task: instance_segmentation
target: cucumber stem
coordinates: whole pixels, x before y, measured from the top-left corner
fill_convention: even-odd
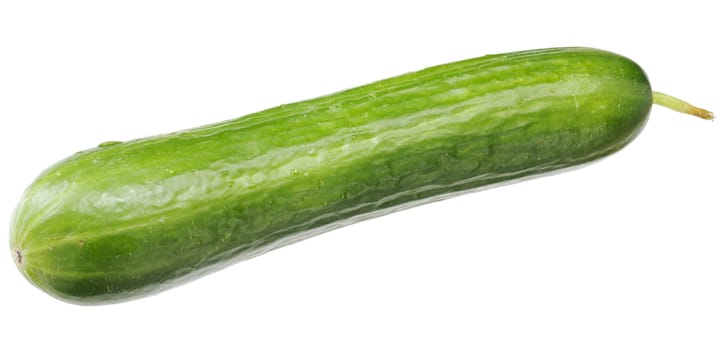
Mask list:
[[[692,105],[689,103],[669,95],[659,92],[654,91],[653,94],[653,103],[679,112],[696,116],[703,119],[710,120],[714,119],[713,112]]]

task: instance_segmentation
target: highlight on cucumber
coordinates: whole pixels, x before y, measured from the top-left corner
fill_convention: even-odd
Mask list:
[[[634,61],[615,53],[589,48],[553,48],[485,56],[436,66],[313,99],[279,106],[231,120],[182,131],[121,142],[107,142],[59,161],[40,174],[25,191],[12,218],[9,250],[20,272],[35,286],[58,299],[79,304],[115,303],[151,295],[276,248],[362,220],[503,183],[584,164],[620,151],[642,131],[653,103],[705,119],[713,119],[712,113],[666,94],[653,92],[645,72]]]

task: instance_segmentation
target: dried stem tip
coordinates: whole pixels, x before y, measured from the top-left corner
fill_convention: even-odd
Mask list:
[[[714,119],[713,113],[707,110],[694,106],[689,103],[669,95],[659,92],[653,92],[653,103],[665,107],[669,108],[678,112],[693,115],[703,119],[710,120]]]

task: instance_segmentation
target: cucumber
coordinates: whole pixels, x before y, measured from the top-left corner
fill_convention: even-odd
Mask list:
[[[350,223],[490,185],[578,165],[614,153],[630,142],[643,128],[654,99],[669,107],[711,119],[705,110],[683,110],[692,106],[669,96],[653,93],[644,71],[630,59],[609,52],[586,48],[555,48],[486,56],[437,66],[311,100],[283,105],[236,119],[183,131],[125,142],[108,142],[65,158],[42,173],[25,192],[12,219],[10,239],[11,251],[19,270],[36,286],[61,300],[81,304],[114,303],[152,294],[236,262]]]

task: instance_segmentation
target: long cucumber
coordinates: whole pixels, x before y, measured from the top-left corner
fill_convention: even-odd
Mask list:
[[[48,168],[26,190],[13,217],[10,240],[12,254],[21,272],[36,286],[62,300],[84,304],[117,302],[152,294],[263,252],[349,223],[489,185],[582,164],[619,151],[642,130],[653,102],[710,119],[712,114],[666,95],[653,93],[644,71],[633,61],[613,53],[587,48],[556,48],[486,56],[428,68],[315,99],[280,106],[232,120],[188,130],[125,142],[107,143],[71,156]]]

